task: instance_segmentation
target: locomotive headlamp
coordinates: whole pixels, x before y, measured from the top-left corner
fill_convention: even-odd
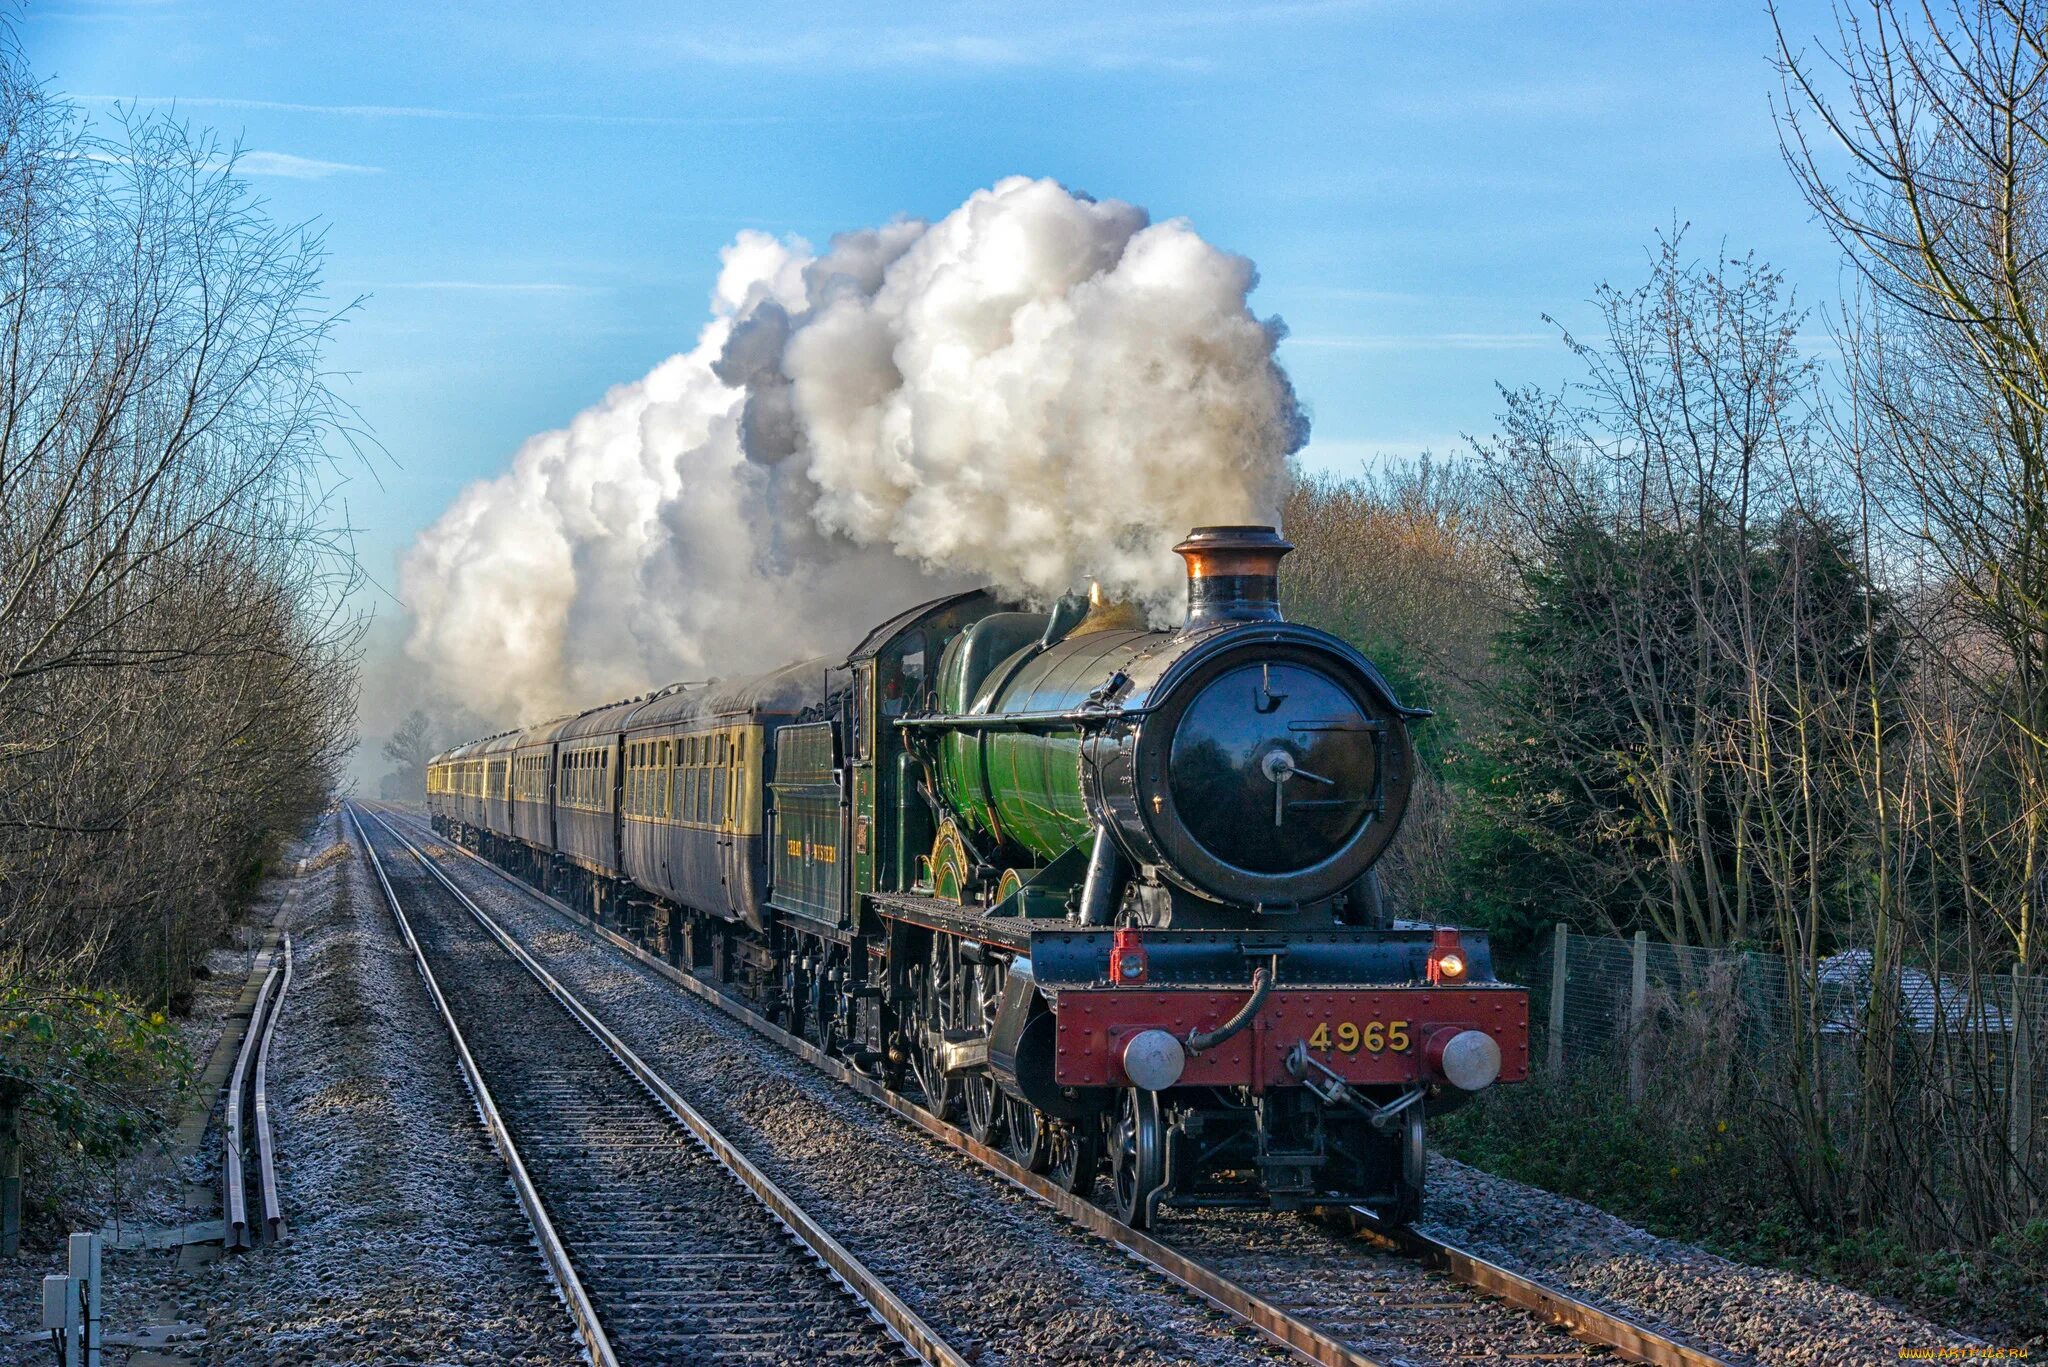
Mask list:
[[[1427,980],[1432,984],[1462,982],[1467,971],[1467,963],[1462,948],[1462,942],[1458,932],[1453,928],[1441,927],[1434,932],[1433,941],[1427,963]]]
[[[1111,982],[1116,985],[1142,985],[1148,978],[1149,957],[1143,947],[1138,930],[1126,927],[1117,929],[1114,934],[1110,967]]]

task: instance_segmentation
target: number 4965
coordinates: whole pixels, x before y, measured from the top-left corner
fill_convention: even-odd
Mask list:
[[[1335,1050],[1348,1054],[1364,1051],[1369,1053],[1404,1052],[1410,1047],[1410,1022],[1403,1020],[1386,1022],[1368,1021],[1363,1026],[1351,1021],[1338,1022],[1334,1027],[1328,1022],[1319,1023],[1307,1041],[1310,1048],[1321,1051]]]

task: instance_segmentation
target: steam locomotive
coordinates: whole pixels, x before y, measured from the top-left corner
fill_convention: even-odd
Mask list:
[[[1373,868],[1398,831],[1412,787],[1411,710],[1369,661],[1335,636],[1282,620],[1277,568],[1292,547],[1270,527],[1200,527],[1176,548],[1188,565],[1188,615],[1178,630],[1154,630],[1098,595],[1028,612],[983,590],[950,595],[883,622],[842,662],[814,660],[734,683],[681,685],[452,749],[430,762],[427,797],[434,827],[768,1012],[772,1018],[1070,1190],[1096,1196],[1138,1228],[1165,1205],[1364,1206],[1392,1225],[1418,1215],[1424,1183],[1425,1117],[1528,1074],[1527,992],[1495,980],[1484,936],[1388,922]]]

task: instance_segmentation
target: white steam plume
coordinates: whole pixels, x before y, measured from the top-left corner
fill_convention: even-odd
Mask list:
[[[507,474],[469,487],[407,555],[401,581],[415,620],[407,649],[440,687],[485,715],[526,719],[682,677],[727,676],[850,645],[867,627],[917,597],[980,582],[1041,602],[1093,579],[1161,614],[1178,611],[1183,581],[1169,547],[1194,524],[1272,520],[1289,456],[1306,440],[1306,424],[1273,354],[1282,328],[1249,312],[1252,263],[1206,244],[1180,219],[1151,226],[1141,208],[1075,195],[1051,181],[1014,178],[978,193],[938,223],[905,222],[840,236],[817,258],[803,244],[745,232],[726,250],[711,317],[694,347],[519,450]]]

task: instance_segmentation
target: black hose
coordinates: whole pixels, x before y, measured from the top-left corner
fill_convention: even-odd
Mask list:
[[[1243,1030],[1256,1015],[1270,991],[1273,979],[1268,969],[1262,966],[1254,972],[1251,996],[1229,1020],[1214,1030],[1205,1032],[1191,1032],[1184,1042],[1189,1053],[1198,1053],[1221,1044]]]

